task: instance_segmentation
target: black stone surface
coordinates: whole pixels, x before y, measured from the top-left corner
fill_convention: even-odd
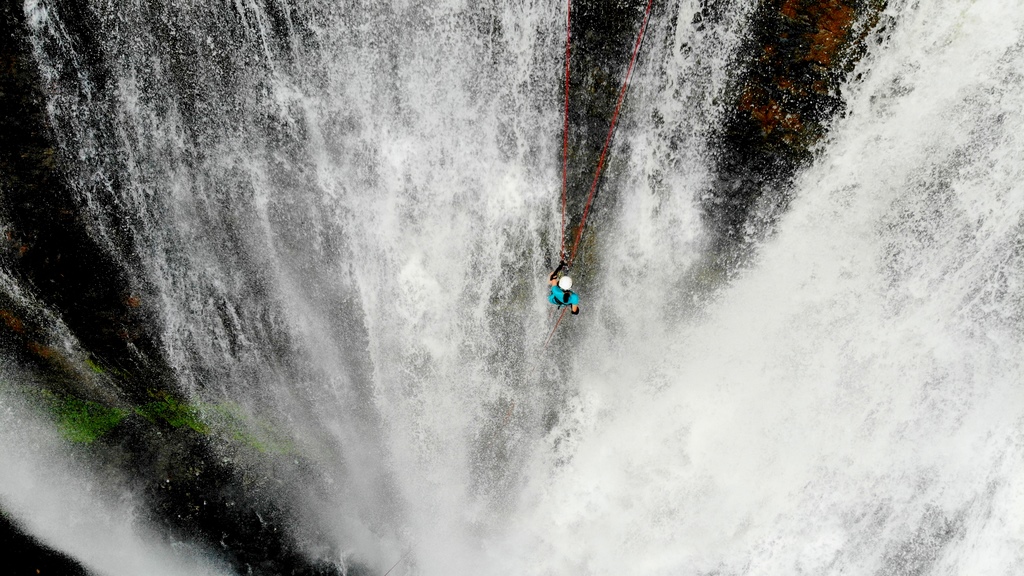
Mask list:
[[[5,576],[91,576],[91,574],[75,561],[60,552],[46,546],[33,537],[26,534],[4,513],[0,511],[0,550],[4,551],[2,560],[3,566],[0,570]]]
[[[79,377],[83,368],[48,343],[51,328],[45,318],[10,294],[0,292],[0,352],[34,372],[51,393],[98,401],[116,397],[129,416],[95,443],[84,447],[99,468],[105,467],[133,478],[136,492],[147,500],[150,523],[161,528],[168,543],[188,542],[212,551],[239,574],[274,575],[340,575],[342,568],[328,559],[310,559],[302,550],[324,548],[326,557],[339,558],[316,533],[305,537],[313,540],[300,545],[289,525],[296,520],[287,498],[285,479],[301,473],[308,479],[317,475],[301,457],[281,458],[276,464],[282,476],[240,467],[216,450],[213,439],[201,431],[157,419],[153,422],[130,411],[155,400],[181,398],[160,350],[158,316],[147,306],[147,288],[133,268],[129,250],[101,244],[95,237],[69,177],[77,167],[61,155],[45,109],[45,89],[29,47],[21,1],[1,0],[0,5],[0,171],[0,218],[4,226],[0,240],[0,265],[49,310],[55,312],[90,355],[90,360],[112,388],[109,395],[98,395]],[[83,3],[63,2],[50,6],[76,25],[69,33],[101,93],[105,75],[95,35],[98,29],[93,15]],[[73,561],[41,547],[8,522],[0,526],[12,549],[24,549],[25,564],[17,564],[17,570],[45,561],[69,574],[84,574]],[[114,205],[106,216],[116,223],[121,216]],[[348,574],[369,573],[359,566],[348,566]]]

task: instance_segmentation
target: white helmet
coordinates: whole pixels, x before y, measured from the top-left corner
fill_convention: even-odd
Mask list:
[[[571,289],[572,285],[572,278],[566,275],[561,277],[558,282],[558,286],[563,290],[567,290]]]

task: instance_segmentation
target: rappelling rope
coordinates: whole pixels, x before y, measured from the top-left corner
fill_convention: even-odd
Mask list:
[[[562,210],[560,253],[560,259],[565,261],[565,237],[567,193],[567,163],[568,143],[569,109],[570,67],[571,23],[571,0],[567,0],[567,14],[565,62],[564,114],[563,133]]]
[[[652,6],[654,0],[648,0],[642,24],[639,31],[625,79],[621,87],[609,130],[602,150],[582,216],[568,260],[565,260],[564,240],[565,234],[566,180],[568,116],[569,50],[570,37],[567,31],[566,60],[566,94],[565,123],[563,145],[563,202],[562,225],[562,258],[570,267],[575,259],[585,225],[595,194],[614,132],[619,114],[629,85],[630,80],[645,33]],[[567,30],[569,26],[569,18],[567,9]]]
[[[412,548],[410,547],[401,558],[397,561],[391,567],[388,571],[384,573],[384,576],[388,576],[401,562],[407,558],[412,551]]]
[[[568,307],[564,307],[561,312],[551,332],[548,337],[545,341],[544,345],[545,349],[563,318]]]

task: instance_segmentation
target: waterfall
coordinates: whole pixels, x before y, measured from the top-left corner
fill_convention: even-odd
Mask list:
[[[713,133],[721,122],[754,2],[727,1],[713,25],[697,22],[705,1],[679,0],[656,8],[575,275],[583,313],[565,320],[548,348],[543,343],[553,324],[545,290],[558,253],[564,4],[545,2],[341,2],[258,0],[158,4],[92,0],[78,9],[58,0],[25,0],[30,44],[42,76],[47,114],[90,236],[122,271],[133,305],[146,312],[162,377],[210,423],[225,414],[263,432],[259,451],[210,447],[244,477],[281,479],[264,493],[281,505],[284,528],[306,554],[352,571],[400,574],[1012,574],[1024,567],[1024,437],[1024,303],[1024,136],[1024,10],[1009,0],[890,1],[884,12],[892,28],[870,35],[866,54],[838,89],[845,105],[792,183],[792,201],[741,266],[703,282],[699,297],[691,284],[710,243],[700,206],[715,179]],[[167,538],[145,513],[146,498],[128,469],[115,473],[60,437],[16,390],[41,378],[13,359],[0,365],[0,505],[32,533],[97,573],[232,574],[217,543]],[[4,270],[0,284],[51,328],[53,347],[70,359],[90,352],[30,287]],[[145,393],[87,373],[91,385],[123,408]]]

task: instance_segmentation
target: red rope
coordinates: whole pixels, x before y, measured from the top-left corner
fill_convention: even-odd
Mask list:
[[[561,261],[565,259],[565,239],[566,217],[567,195],[567,161],[569,114],[569,97],[571,26],[571,0],[567,0],[567,25],[565,61],[565,85],[563,139],[563,167],[562,190],[562,210],[560,256]]]
[[[550,341],[562,319],[568,307],[563,307],[561,313],[558,318],[551,332],[543,345],[546,347]]]
[[[388,571],[384,573],[384,576],[388,576],[394,569],[400,563],[411,553],[412,549],[410,548]]]
[[[571,266],[575,258],[585,224],[597,187],[614,131],[620,110],[629,84],[630,79],[645,32],[653,0],[648,0],[643,21],[636,41],[626,76],[619,95],[610,126],[601,154],[590,190],[581,221],[578,227],[574,243],[567,264]],[[563,237],[564,235],[564,223],[563,225]]]

